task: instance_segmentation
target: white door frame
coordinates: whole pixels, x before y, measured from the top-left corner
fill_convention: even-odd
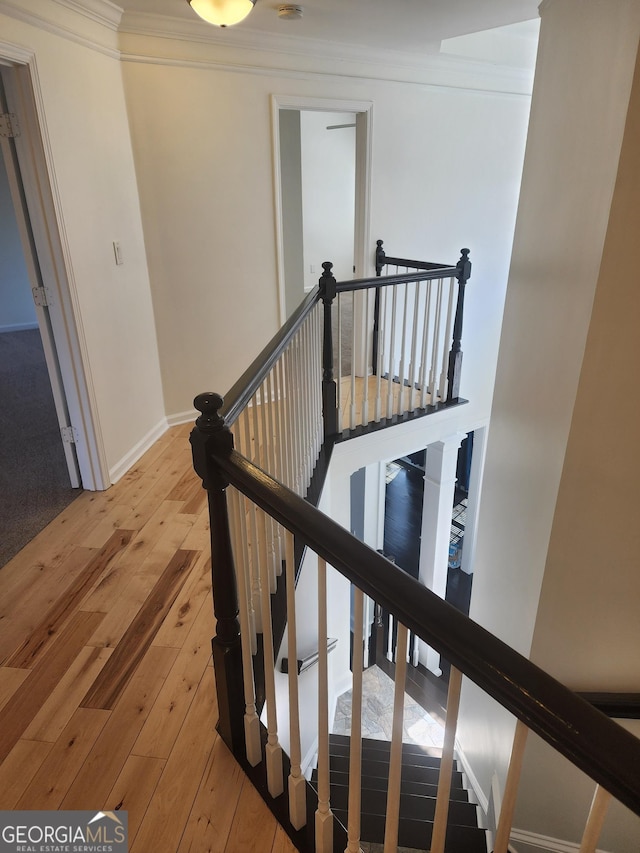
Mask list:
[[[52,154],[44,118],[43,102],[34,53],[9,43],[0,42],[0,69],[10,112],[17,114],[21,134],[14,140],[26,206],[40,273],[50,302],[49,311],[50,324],[40,324],[45,350],[55,357],[59,366],[58,376],[75,438],[75,448],[82,487],[88,490],[100,490],[108,488],[110,480],[89,366],[88,354],[83,332],[69,249],[65,231]],[[47,342],[47,328],[51,336]],[[52,387],[56,380],[52,374]]]
[[[356,277],[366,277],[374,272],[373,251],[370,238],[371,167],[373,102],[291,96],[271,95],[272,121],[274,192],[276,219],[276,254],[280,320],[281,325],[287,320],[286,303],[281,183],[279,113],[280,109],[288,109],[356,114],[356,176],[354,230],[354,256]]]

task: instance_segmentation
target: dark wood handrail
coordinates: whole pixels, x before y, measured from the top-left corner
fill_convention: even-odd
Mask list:
[[[434,266],[429,269],[409,273],[349,280],[337,282],[335,290],[339,293],[361,290],[404,283],[455,277],[457,272],[457,266]]]
[[[240,491],[305,542],[318,554],[418,635],[557,750],[636,813],[640,815],[640,741],[535,665],[353,536],[344,528],[306,502],[234,450],[227,454],[214,452],[210,460]]]
[[[252,398],[273,366],[286,349],[289,343],[301,326],[319,299],[319,287],[317,284],[309,293],[296,310],[245,371],[226,394],[224,404],[220,413],[224,418],[226,425],[230,427]]]
[[[640,719],[640,693],[626,692],[589,692],[577,691],[579,695],[596,708],[609,717],[621,719]]]
[[[433,270],[446,267],[447,265],[434,262],[425,262],[408,259],[392,257],[385,255],[384,261],[384,265],[404,267],[409,269],[424,270]]]

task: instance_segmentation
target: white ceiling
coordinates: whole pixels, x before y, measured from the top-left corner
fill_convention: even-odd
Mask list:
[[[281,20],[277,13],[280,3],[275,0],[257,0],[255,8],[245,22],[220,33],[238,34],[242,31],[247,35],[289,36],[332,43],[335,47],[349,45],[417,54],[437,51],[442,40],[538,18],[539,0],[302,0],[303,18],[299,20]],[[147,16],[161,16],[176,19],[176,26],[199,19],[184,0],[115,0],[125,11],[123,22],[133,14],[139,22]]]

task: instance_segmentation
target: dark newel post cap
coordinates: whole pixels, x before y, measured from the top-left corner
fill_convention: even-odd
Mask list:
[[[222,396],[213,392],[205,392],[197,396],[194,400],[194,407],[200,412],[190,436],[190,442],[192,446],[194,469],[201,478],[205,489],[224,489],[229,483],[217,469],[212,458],[212,454],[228,455],[233,449],[233,436],[220,413],[224,400]]]
[[[336,281],[332,273],[333,262],[326,261],[322,263],[323,273],[319,280],[319,290],[321,298],[325,304],[330,304],[336,296]]]
[[[386,256],[383,247],[383,240],[379,239],[376,242],[375,261],[376,275],[380,276],[384,265]]]
[[[201,430],[205,432],[212,432],[224,428],[224,418],[218,413],[224,402],[224,398],[219,394],[212,392],[205,392],[196,396],[194,400],[194,407],[201,413],[196,420],[196,426]]]
[[[461,248],[461,256],[457,264],[457,278],[460,283],[466,283],[470,277],[472,265],[469,259],[470,250],[467,248]]]

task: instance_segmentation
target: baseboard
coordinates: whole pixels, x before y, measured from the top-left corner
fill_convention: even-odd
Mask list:
[[[513,842],[531,846],[537,850],[546,853],[578,853],[581,844],[566,841],[514,828],[511,832],[510,838]],[[595,853],[608,853],[599,848]]]
[[[489,808],[489,801],[474,773],[469,762],[466,757],[458,741],[456,740],[455,750],[463,771],[482,811],[487,815]]]
[[[116,483],[166,431],[169,426],[167,419],[163,418],[114,466],[109,471],[109,476],[112,484]]]
[[[171,415],[167,415],[166,420],[168,427],[171,427],[190,422],[194,423],[199,414],[197,410],[193,409],[184,412],[176,413]]]
[[[32,322],[30,323],[24,323],[5,325],[0,325],[0,333],[7,333],[23,331],[28,330],[38,329],[39,327],[37,322]]]

